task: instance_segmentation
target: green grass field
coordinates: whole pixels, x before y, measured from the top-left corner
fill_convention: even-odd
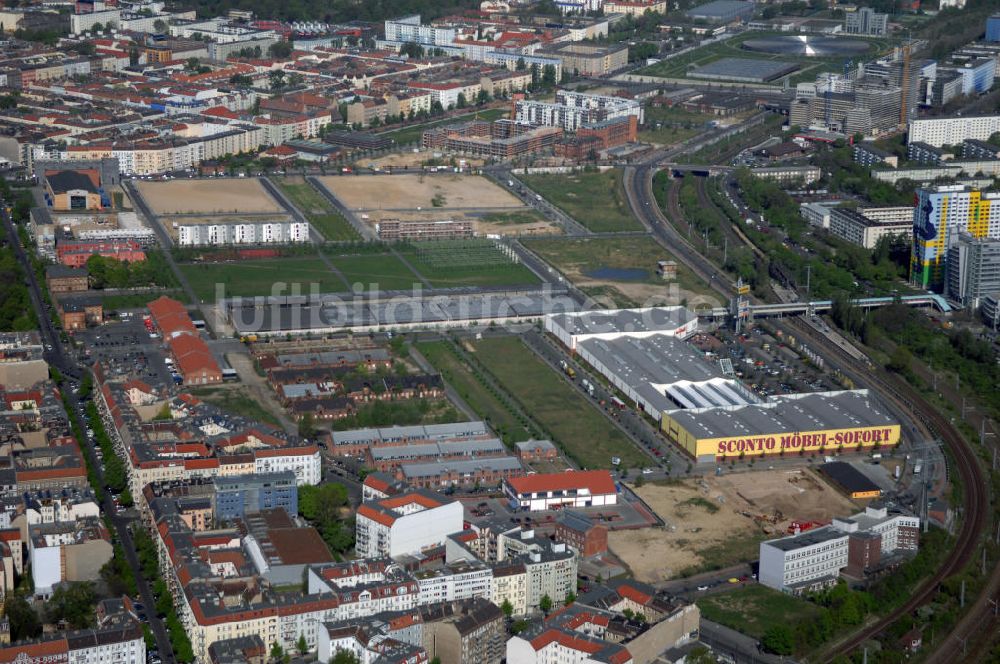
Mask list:
[[[165,290],[154,293],[135,293],[106,295],[100,298],[103,307],[106,312],[121,309],[145,308],[146,304],[163,294],[169,297],[184,299],[184,296],[178,290]]]
[[[570,175],[556,175],[544,174],[520,176],[527,186],[591,230],[597,232],[609,232],[642,230],[642,226],[634,217],[629,209],[621,177],[621,171],[616,168],[603,172],[583,172]]]
[[[492,393],[478,380],[472,370],[450,350],[450,344],[445,341],[436,341],[415,344],[417,349],[441,374],[444,379],[473,410],[496,431],[508,445],[531,438],[531,429],[527,427]]]
[[[410,290],[414,284],[421,284],[420,280],[405,264],[392,254],[367,254],[363,255],[330,255],[331,262],[337,267],[352,284],[359,282],[364,285],[365,290],[370,290],[368,285],[375,284],[379,290]]]
[[[193,395],[206,402],[231,413],[260,421],[275,426],[280,426],[278,419],[268,411],[257,401],[243,392],[225,388],[195,388],[190,391]]]
[[[302,294],[308,294],[312,283],[318,284],[321,292],[344,292],[347,286],[317,257],[289,257],[285,258],[218,263],[198,263],[180,264],[180,269],[186,275],[199,299],[208,302],[215,301],[217,284],[223,286],[226,297],[245,296],[288,295],[290,284],[300,284]],[[287,284],[285,290],[272,292],[272,286],[277,283]]]
[[[494,224],[503,225],[515,225],[535,223],[545,221],[545,217],[539,213],[533,210],[522,210],[524,211],[504,212],[492,212],[484,214],[480,217],[482,221]]]
[[[533,238],[522,240],[523,244],[559,270],[574,282],[600,281],[610,283],[641,283],[663,285],[667,284],[656,273],[657,260],[669,260],[674,257],[650,237],[642,236],[617,238],[563,239]],[[710,287],[682,264],[678,264],[678,281],[680,289],[690,294],[719,297]],[[633,279],[619,279],[593,276],[594,272],[603,268],[630,270],[642,270],[646,273]]]
[[[675,144],[683,141],[701,132],[707,123],[714,118],[709,115],[685,110],[677,107],[661,108],[650,107],[645,110],[644,121],[644,127],[639,133],[639,140],[660,144]]]
[[[428,129],[438,126],[479,119],[487,121],[493,121],[505,117],[509,112],[505,109],[486,109],[480,111],[433,121],[416,125],[412,125],[381,134],[383,137],[392,139],[398,145],[405,145],[420,142],[423,132]]]
[[[315,190],[312,186],[298,178],[274,178],[273,181],[292,202],[306,217],[312,226],[321,233],[327,241],[352,241],[360,238],[350,223],[339,214],[325,197]]]
[[[643,467],[650,463],[650,459],[640,452],[627,437],[602,415],[591,402],[569,385],[551,368],[543,362],[516,337],[487,338],[475,343],[476,357],[518,401],[528,414],[544,428],[579,465],[588,468],[611,468],[611,456],[620,456],[622,467],[629,468]]]
[[[819,609],[805,600],[794,597],[766,587],[754,584],[724,593],[706,596],[696,601],[703,617],[737,630],[755,638],[760,639],[769,626],[780,624],[791,624],[819,613]]]
[[[539,280],[532,272],[522,265],[514,262],[497,247],[493,241],[486,239],[470,239],[468,240],[438,241],[415,243],[404,252],[412,265],[435,287],[444,288],[462,286],[509,286],[538,284]]]

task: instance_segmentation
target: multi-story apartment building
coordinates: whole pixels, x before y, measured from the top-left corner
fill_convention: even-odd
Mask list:
[[[438,494],[425,490],[414,490],[387,498],[363,503],[358,509],[356,517],[356,551],[360,557],[370,558],[418,553],[430,547],[442,545],[448,536],[463,529],[463,506],[457,501],[449,500]]]
[[[276,221],[254,221],[195,223],[182,220],[174,223],[172,229],[178,246],[202,246],[256,244],[282,244],[303,243],[309,241],[309,222],[292,220]]]
[[[452,28],[441,28],[433,26],[426,26],[421,24],[421,16],[417,14],[400,18],[395,20],[384,21],[385,41],[401,44],[414,43],[424,46],[449,46],[455,41],[456,31]]]
[[[910,276],[911,281],[922,288],[942,288],[944,284],[948,251],[958,240],[959,232],[967,232],[974,238],[1000,238],[1000,193],[985,192],[961,185],[917,189],[917,202],[914,220],[914,234]]]
[[[871,8],[867,7],[860,7],[854,11],[846,12],[845,17],[844,32],[851,34],[855,34],[867,36],[882,36],[887,33],[888,25],[888,14],[877,12]]]
[[[216,477],[212,479],[213,488],[212,505],[216,518],[225,521],[242,518],[247,514],[280,507],[293,516],[298,515],[298,486],[294,472],[287,471],[280,473],[223,477]]]
[[[908,208],[909,216],[899,220],[880,221],[867,216],[859,210],[838,207],[831,210],[829,221],[829,231],[834,235],[846,241],[872,250],[883,236],[900,236],[911,237],[913,225],[912,218],[913,213],[912,208]]]
[[[517,101],[515,105],[515,120],[520,123],[559,127],[566,131],[577,131],[585,125],[591,125],[614,118],[629,116],[635,116],[640,124],[643,119],[642,105],[637,101],[606,95],[597,95],[560,90],[556,94],[555,102]]]
[[[504,615],[496,604],[482,598],[456,602],[450,602],[421,607],[420,612],[422,627],[422,642],[429,658],[449,663],[462,664],[500,664],[505,654],[506,629]]]
[[[923,142],[936,147],[940,147],[944,145],[957,145],[968,139],[986,140],[995,133],[1000,132],[1000,115],[972,116],[919,119],[910,122],[907,137],[908,142]]]
[[[948,249],[945,293],[949,299],[956,301],[969,308],[978,308],[985,297],[1000,292],[1000,238],[976,238],[966,232],[959,232],[957,241]]]

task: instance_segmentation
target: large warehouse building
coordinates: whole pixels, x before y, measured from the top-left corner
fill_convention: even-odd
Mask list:
[[[663,335],[685,338],[697,331],[698,319],[695,313],[681,306],[575,312],[550,315],[545,318],[545,329],[557,338],[570,349],[576,351],[578,342],[590,339],[612,340],[625,337],[638,338]]]
[[[865,390],[780,395],[762,399],[684,339],[698,330],[697,315],[682,306],[553,314],[545,318],[545,329],[604,377],[638,409],[659,423],[667,437],[698,462],[734,457],[829,451],[898,445],[901,428],[882,404]]]
[[[866,390],[792,394],[769,397],[765,402],[743,405],[676,410],[662,413],[661,427],[669,439],[700,461],[710,461],[721,458],[845,450],[895,446],[900,440],[900,426],[883,406]]]
[[[673,336],[660,334],[655,336],[584,339],[576,344],[579,356],[604,376],[639,409],[658,421],[662,412],[682,408],[743,405],[757,402],[757,398],[737,381],[725,377],[718,364],[706,360],[701,352],[691,345]]]

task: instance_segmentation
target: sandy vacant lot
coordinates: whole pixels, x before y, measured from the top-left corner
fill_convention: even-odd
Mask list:
[[[481,176],[451,175],[406,175],[334,176],[323,177],[318,180],[347,207],[354,210],[413,210],[417,208],[433,208],[433,198],[438,197],[438,208],[458,209],[491,208],[523,208],[523,204],[515,197]]]
[[[158,215],[183,214],[219,214],[274,213],[283,212],[282,208],[266,191],[256,178],[244,179],[199,179],[136,183],[143,198],[152,210]]]
[[[833,489],[810,470],[758,471],[683,481],[666,485],[648,484],[634,490],[667,523],[664,528],[609,532],[609,548],[632,570],[638,580],[654,582],[675,578],[682,570],[704,564],[707,555],[723,564],[734,564],[746,556],[755,558],[756,543],[760,538],[782,536],[792,520],[828,521],[834,516],[850,514],[859,508]],[[733,560],[726,560],[725,549],[732,547]]]

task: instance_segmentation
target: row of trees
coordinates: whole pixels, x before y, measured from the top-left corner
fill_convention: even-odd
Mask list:
[[[94,254],[86,262],[92,288],[98,289],[117,288],[130,288],[154,286],[177,287],[175,278],[164,256],[159,251],[148,250],[144,261],[132,262],[123,261]]]

